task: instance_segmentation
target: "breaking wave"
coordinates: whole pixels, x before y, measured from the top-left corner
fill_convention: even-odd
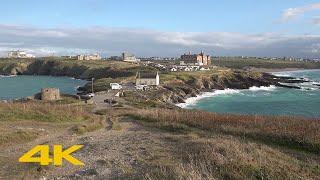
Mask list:
[[[227,89],[223,90],[216,90],[212,92],[206,92],[202,93],[199,95],[198,96],[189,98],[185,100],[185,103],[182,103],[176,104],[178,107],[185,108],[191,105],[197,104],[196,103],[200,100],[206,98],[215,96],[219,95],[228,94],[233,94],[240,93],[240,90],[230,89]]]
[[[0,78],[5,78],[16,77],[16,75],[0,75]]]
[[[264,86],[258,87],[254,86],[249,88],[250,91],[274,91],[277,87],[273,85],[269,86]]]
[[[195,97],[192,97],[185,100],[185,103],[182,103],[176,104],[177,106],[182,108],[186,108],[191,105],[195,105],[198,101],[205,98],[212,97],[220,95],[237,94],[241,93],[243,91],[249,90],[248,89],[244,90],[230,89],[226,89],[224,90],[216,90],[212,92],[205,92]],[[268,87],[266,86],[257,87],[255,86],[251,87],[250,86],[249,91],[272,91],[276,89],[276,86],[272,86],[274,85]]]

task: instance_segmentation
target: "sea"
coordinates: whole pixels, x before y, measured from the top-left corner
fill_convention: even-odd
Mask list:
[[[207,92],[195,97],[187,99],[186,103],[178,104],[179,107],[190,109],[198,109],[206,111],[227,114],[263,115],[269,115],[273,116],[277,115],[286,116],[295,116],[311,118],[320,118],[320,70],[301,70],[297,71],[275,72],[272,74],[279,76],[303,78],[311,82],[304,83],[292,84],[301,87],[301,89],[291,89],[272,86],[266,87],[252,87],[246,90],[227,89],[223,90],[215,90],[211,92]]]
[[[50,87],[55,88],[59,88],[61,93],[72,94],[77,94],[77,88],[84,85],[87,81],[72,78],[68,77],[64,77],[42,76],[31,76],[27,75],[11,76],[0,76],[0,100],[11,100],[18,99],[33,95],[40,92],[41,88]]]

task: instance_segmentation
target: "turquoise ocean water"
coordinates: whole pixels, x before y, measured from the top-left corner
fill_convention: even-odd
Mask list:
[[[86,82],[86,81],[66,77],[62,77],[42,76],[27,76],[23,75],[21,76],[0,76],[0,100],[9,100],[21,98],[33,95],[40,92],[41,88],[48,87],[52,87],[59,88],[61,93],[76,94],[77,90],[76,90],[79,86],[83,86]]]
[[[191,98],[186,101],[188,103],[180,104],[178,105],[182,107],[192,109],[199,109],[212,112],[238,114],[263,115],[277,115],[300,116],[315,118],[320,118],[320,85],[320,70],[312,70],[308,71],[304,70],[302,71],[296,71],[273,73],[278,76],[288,76],[300,78],[300,77],[311,80],[312,82],[296,84],[295,85],[299,86],[303,89],[296,89],[280,88],[272,86],[270,87],[253,87],[248,90],[234,90],[230,89],[222,90],[218,90],[213,92],[205,93],[195,98]]]

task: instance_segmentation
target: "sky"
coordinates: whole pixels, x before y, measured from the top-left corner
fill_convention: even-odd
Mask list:
[[[262,1],[250,0],[158,0],[48,0],[2,0],[0,8],[0,56],[5,56],[8,51],[20,49],[36,55],[70,55],[82,53],[93,53],[98,52],[105,56],[118,55],[124,50],[140,56],[176,56],[191,51],[195,53],[203,50],[209,54],[220,56],[285,56],[308,57],[320,57],[320,1],[310,0],[268,0]]]

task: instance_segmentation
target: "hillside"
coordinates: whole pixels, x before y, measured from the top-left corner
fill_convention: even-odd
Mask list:
[[[94,78],[98,79],[106,77],[115,78],[123,77],[127,77],[135,75],[136,71],[140,70],[144,70],[148,71],[150,68],[138,66],[139,65],[118,61],[84,61],[53,59],[36,59],[32,60],[24,59],[0,59],[0,74],[9,75],[16,75],[20,74],[27,75],[42,75],[63,76],[67,76],[82,79],[89,79]]]
[[[196,179],[292,179],[316,179],[320,176],[319,157],[320,121],[285,117],[234,116],[186,110],[175,110],[152,108],[110,108],[93,113],[90,112],[91,106],[75,104],[44,103],[31,101],[32,102],[6,103],[0,103],[0,128],[3,133],[0,136],[0,145],[1,149],[0,158],[0,177],[6,179],[37,179],[42,178],[55,179],[76,179],[80,177],[90,179]],[[66,147],[76,144],[83,144],[84,148],[73,154],[83,162],[85,166],[73,166],[65,162],[62,168],[52,166],[42,167],[36,164],[19,164],[16,159],[36,144],[61,144]]]
[[[246,89],[252,86],[267,86],[272,85],[281,86],[280,82],[290,82],[303,81],[298,79],[280,78],[265,73],[236,70],[225,68],[216,68],[210,71],[192,72],[160,72],[161,85],[148,91],[125,91],[123,96],[117,99],[118,103],[113,106],[107,106],[103,109],[96,110],[96,106],[87,104],[70,96],[55,102],[41,102],[35,100],[5,103],[0,103],[0,146],[2,150],[0,154],[0,179],[40,179],[75,179],[82,177],[90,179],[198,179],[317,179],[320,175],[319,159],[320,145],[320,121],[316,119],[310,119],[283,117],[226,115],[190,110],[183,110],[173,105],[202,92],[227,88]],[[114,82],[126,82],[133,81],[135,73],[140,70],[149,71],[155,71],[155,69],[122,62],[109,62],[97,61],[87,62],[56,60],[6,60],[0,61],[0,74],[29,74],[63,76],[68,76],[86,79],[95,78],[94,87],[97,91],[103,91],[109,88],[107,83]],[[73,166],[67,163],[61,169],[53,166],[41,167],[36,164],[21,164],[16,161],[18,157],[37,144],[61,144],[66,147],[76,144],[84,145],[83,149],[75,153],[75,156],[84,162],[85,166]],[[89,91],[90,86],[86,85],[82,90]]]
[[[231,68],[240,69],[252,67],[256,68],[275,69],[295,68],[302,69],[319,69],[320,67],[320,62],[304,62],[294,61],[274,60],[267,60],[260,58],[259,59],[253,58],[247,58],[243,59],[239,57],[214,57],[212,60],[213,63],[218,66]]]

